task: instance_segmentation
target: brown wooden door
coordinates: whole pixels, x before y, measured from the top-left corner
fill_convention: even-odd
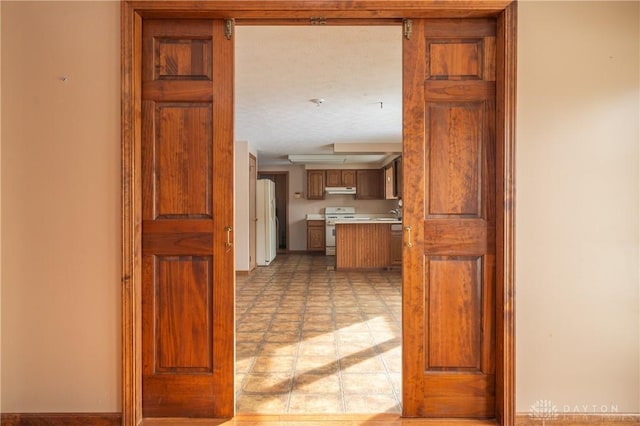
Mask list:
[[[232,242],[233,204],[233,42],[224,38],[225,22],[220,20],[144,20],[142,35],[142,223],[142,410],[145,417],[228,417],[234,414],[234,253],[228,242]]]
[[[495,417],[495,222],[495,155],[496,151],[495,122],[495,22],[489,19],[469,20],[416,20],[410,40],[404,40],[404,212],[405,240],[403,272],[404,334],[403,408],[405,416],[446,417]]]

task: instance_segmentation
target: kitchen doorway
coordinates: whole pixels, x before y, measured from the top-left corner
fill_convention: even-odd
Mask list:
[[[258,153],[258,179],[270,179],[276,183],[276,214],[279,220],[278,257],[267,267],[260,267],[248,276],[237,276],[236,286],[236,412],[240,414],[282,415],[327,414],[400,414],[402,410],[401,370],[402,360],[402,283],[400,267],[388,270],[335,271],[335,241],[331,255],[305,253],[307,231],[296,235],[296,229],[306,225],[307,215],[322,215],[327,208],[348,205],[362,216],[386,214],[397,205],[397,200],[384,199],[382,190],[362,201],[353,194],[327,194],[322,200],[312,199],[305,186],[306,164],[290,164],[287,154],[309,154],[333,149],[329,142],[358,141],[365,151],[374,149],[374,142],[402,145],[402,24],[383,26],[236,26],[236,123],[235,132],[239,140],[247,140]],[[353,154],[342,169],[366,168],[375,173],[400,153],[377,154],[366,157]],[[291,230],[293,249],[289,256],[283,253],[287,229]],[[321,105],[311,102],[316,97],[324,98]],[[259,41],[261,47],[258,53],[254,47]],[[299,196],[289,201],[289,193]],[[259,113],[250,115],[250,107]],[[272,144],[263,145],[270,137]]]

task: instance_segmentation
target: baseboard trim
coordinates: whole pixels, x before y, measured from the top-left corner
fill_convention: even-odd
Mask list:
[[[585,426],[596,425],[600,426],[611,425],[640,425],[640,413],[610,413],[606,414],[594,413],[569,413],[571,414],[560,413],[554,416],[553,413],[549,413],[549,416],[543,419],[543,416],[533,416],[528,413],[518,413],[516,416],[516,426],[538,426],[545,424],[552,426]]]
[[[122,422],[122,413],[1,413],[1,426],[120,426]],[[613,413],[607,414],[587,413],[559,414],[555,417],[545,419],[545,423],[555,426],[577,426],[636,425],[640,424],[640,413]],[[262,415],[257,418],[245,415],[235,416],[235,420],[251,420],[257,422],[252,424],[268,423],[274,421],[279,424],[288,419],[288,415],[272,416],[266,416]],[[539,426],[543,424],[541,417],[532,416],[528,413],[517,413],[515,426]],[[335,420],[335,416],[323,416],[323,420]],[[154,420],[163,423],[161,419],[150,419],[149,424],[155,424]],[[291,416],[292,421],[298,418],[301,416]],[[431,422],[437,423],[436,419],[432,419]],[[387,418],[382,418],[378,420],[390,420]],[[397,415],[397,420],[402,420]],[[352,420],[353,415],[348,417]],[[405,419],[411,421],[416,419]]]
[[[2,426],[97,426],[120,426],[122,423],[122,413],[2,413],[0,422]]]

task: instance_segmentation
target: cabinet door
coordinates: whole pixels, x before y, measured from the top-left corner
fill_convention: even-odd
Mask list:
[[[340,170],[327,170],[325,171],[326,175],[326,186],[329,187],[338,187],[342,186],[342,171]]]
[[[384,170],[384,199],[393,199],[397,198],[395,192],[395,182],[394,163],[390,163]]]
[[[402,265],[402,230],[391,230],[391,245],[390,249],[391,265]]]
[[[382,169],[367,169],[365,170],[357,170],[356,175],[357,175],[356,196],[357,199],[382,199],[383,191]]]
[[[325,230],[323,221],[307,221],[307,251],[321,251],[325,250]]]
[[[348,187],[352,187],[356,186],[356,174],[355,170],[342,170],[341,173],[342,186]]]
[[[403,184],[402,161],[402,157],[398,157],[394,163],[394,178],[395,182],[394,195],[398,198],[402,198]]]
[[[325,170],[307,170],[307,199],[324,199],[325,175]]]

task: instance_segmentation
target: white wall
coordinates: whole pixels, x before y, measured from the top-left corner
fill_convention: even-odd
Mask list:
[[[519,2],[519,59],[517,153],[517,233],[516,238],[517,410],[526,412],[531,402],[546,398],[557,404],[617,404],[620,411],[639,411],[639,237],[638,56],[639,3],[545,2]],[[2,283],[2,411],[118,411],[120,407],[120,241],[119,2],[1,2],[2,125],[1,129]],[[63,86],[56,77],[69,73],[70,83]],[[302,169],[290,182],[304,182]],[[303,208],[319,212],[320,204]]]
[[[324,212],[324,208],[328,206],[355,206],[357,213],[386,213],[397,206],[397,202],[393,200],[355,200],[353,195],[328,195],[325,200],[306,200],[306,171],[304,166],[267,166],[263,167],[258,164],[258,171],[289,171],[289,177],[289,235],[290,251],[306,251],[306,214],[311,213],[316,214]],[[300,192],[303,196],[298,199],[294,198],[294,192]]]
[[[536,2],[524,1],[519,3],[516,242],[517,410],[526,412],[537,400],[551,400],[561,411],[567,407],[589,405],[588,411],[600,412],[602,406],[616,408],[621,412],[640,412],[639,205],[640,2]]]
[[[234,204],[235,214],[234,235],[235,255],[236,259],[235,266],[236,271],[249,271],[249,230],[248,226],[250,218],[249,215],[249,156],[249,145],[247,141],[237,141],[235,144],[235,165],[234,169],[235,179]]]

